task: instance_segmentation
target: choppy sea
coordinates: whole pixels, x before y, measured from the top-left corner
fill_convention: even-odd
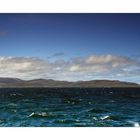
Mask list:
[[[140,88],[0,88],[0,126],[3,127],[140,127]]]

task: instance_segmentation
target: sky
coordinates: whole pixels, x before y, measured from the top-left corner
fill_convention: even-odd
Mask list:
[[[74,81],[83,80],[91,80],[100,79],[119,80],[140,83],[140,14],[70,14],[7,14],[1,14],[0,15],[0,77],[14,77],[24,79],[34,79],[39,78]]]

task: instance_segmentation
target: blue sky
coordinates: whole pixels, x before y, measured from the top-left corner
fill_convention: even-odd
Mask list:
[[[59,63],[56,61],[64,61],[62,65],[65,65],[63,70],[60,71],[67,75],[71,74],[71,79],[65,79],[68,80],[78,80],[105,79],[116,79],[128,81],[139,82],[139,77],[135,75],[139,74],[140,41],[140,14],[0,14],[0,56],[5,58],[8,66],[14,60],[9,60],[10,58],[15,60],[17,58],[32,59],[33,56],[44,62],[54,66],[54,63]],[[103,58],[108,60],[104,61],[104,65],[108,65],[120,60],[119,57],[126,59],[129,61],[135,61],[131,67],[132,70],[130,75],[130,77],[128,73],[128,78],[121,73],[121,69],[125,73],[123,69],[131,69],[127,67],[123,68],[117,67],[110,72],[112,73],[107,75],[104,72],[99,74],[94,73],[94,68],[100,65],[100,69],[104,69],[100,63],[95,65],[95,62],[91,64],[85,62],[93,56],[94,56],[92,61],[103,59]],[[26,79],[28,70],[25,72],[20,73],[18,69],[15,73],[11,76],[17,76],[20,78]],[[48,78],[63,80],[56,75],[51,76],[47,75],[42,71],[44,73],[43,77]],[[90,65],[89,69],[91,68],[90,72],[86,72],[89,70],[83,70],[80,74],[78,73],[81,69],[84,64],[85,67]],[[75,71],[68,73],[69,68],[74,66],[77,67],[77,73]],[[118,70],[119,71],[118,75],[123,75],[121,76],[111,76]],[[77,57],[83,59],[79,62],[75,62]],[[8,74],[0,72],[2,73],[0,76],[9,76]],[[23,59],[18,63],[22,64]],[[10,71],[9,67],[4,66]],[[41,77],[39,73],[37,78]],[[32,75],[31,79],[36,77]],[[85,77],[89,75],[90,78]],[[43,67],[40,64],[39,67]]]

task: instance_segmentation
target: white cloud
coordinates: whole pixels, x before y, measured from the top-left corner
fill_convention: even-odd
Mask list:
[[[74,65],[69,68],[69,69],[71,72],[80,71],[80,67],[78,65]]]
[[[45,78],[50,78],[60,80],[82,80],[103,79],[120,79],[122,80],[126,78],[126,75],[128,80],[134,79],[134,77],[140,78],[140,77],[138,77],[140,69],[140,63],[127,57],[119,56],[115,56],[108,54],[110,55],[98,55],[100,56],[92,55],[84,58],[80,57],[78,58],[74,58],[68,61],[60,60],[58,60],[54,62],[50,62],[49,60],[32,57],[0,57],[0,77],[15,77],[24,79]]]

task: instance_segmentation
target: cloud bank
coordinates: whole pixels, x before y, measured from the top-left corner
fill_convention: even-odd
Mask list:
[[[52,62],[47,59],[43,59],[34,57],[4,57],[0,56],[0,77],[15,77],[25,79],[44,78],[48,79],[63,80],[73,81],[82,80],[106,79],[115,79],[127,81],[133,81],[137,82],[137,81],[140,77],[140,62],[137,61],[127,57],[120,56],[116,56],[108,54],[109,55],[93,55],[86,57],[81,57],[73,58],[68,61],[63,60],[59,60]]]

